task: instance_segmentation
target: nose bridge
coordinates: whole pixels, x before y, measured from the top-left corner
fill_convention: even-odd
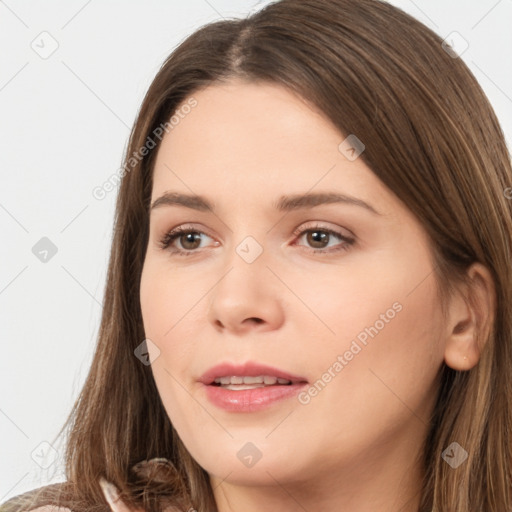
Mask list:
[[[264,251],[264,240],[261,240],[263,235],[257,235],[261,241],[258,241],[255,237],[251,235],[246,235],[242,240],[235,248],[236,254],[249,266],[260,260],[259,266],[261,262],[268,258],[262,258]]]
[[[268,281],[269,270],[266,266],[268,262],[268,251],[264,247],[263,242],[258,241],[254,235],[238,235],[233,231],[233,243],[230,251],[224,263],[227,272],[222,280],[224,284],[221,288],[229,288],[231,293],[235,292],[241,296],[243,295],[258,292],[264,292],[264,286]],[[262,235],[256,235],[261,239]],[[235,290],[231,289],[235,286]]]
[[[236,222],[232,223],[230,228],[229,239],[227,245],[232,252],[226,256],[226,265],[230,267],[234,266],[243,269],[261,272],[265,261],[268,261],[268,248],[267,237],[268,227],[253,212],[257,211],[256,205],[243,204],[241,199],[233,208],[232,212]]]

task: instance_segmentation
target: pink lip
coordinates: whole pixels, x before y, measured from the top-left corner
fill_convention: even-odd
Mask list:
[[[270,406],[274,403],[297,395],[302,388],[307,385],[307,378],[291,374],[282,370],[269,366],[251,362],[241,365],[236,365],[228,363],[219,364],[206,371],[198,380],[204,385],[206,395],[210,402],[216,406],[231,412],[254,412]],[[229,390],[213,384],[215,378],[226,376],[261,376],[259,375],[274,376],[292,381],[290,385],[277,385],[245,390]]]

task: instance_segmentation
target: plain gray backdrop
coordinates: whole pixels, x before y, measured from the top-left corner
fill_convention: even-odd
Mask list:
[[[0,0],[0,167],[1,177],[0,200],[1,255],[0,266],[0,321],[2,337],[0,417],[0,501],[45,484],[64,480],[62,462],[63,446],[53,442],[81,388],[90,365],[99,325],[117,189],[100,201],[91,194],[121,167],[122,154],[135,116],[147,88],[165,57],[188,35],[203,24],[226,17],[240,17],[270,2],[233,0],[111,1],[86,0],[31,2],[15,0]],[[468,64],[493,105],[510,144],[512,137],[512,0],[391,0],[459,48],[469,45],[460,57]]]

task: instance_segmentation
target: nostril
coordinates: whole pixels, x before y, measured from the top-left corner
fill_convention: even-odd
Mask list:
[[[243,322],[244,324],[248,322],[254,322],[255,324],[259,324],[264,323],[264,320],[260,318],[256,317],[249,317],[251,318],[246,318]],[[226,327],[224,323],[218,319],[216,320],[215,321],[215,325],[220,328],[222,328]]]

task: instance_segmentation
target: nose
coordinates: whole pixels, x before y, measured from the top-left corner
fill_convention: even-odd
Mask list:
[[[282,300],[283,292],[282,285],[267,266],[266,259],[263,254],[255,261],[249,263],[237,254],[234,254],[229,263],[228,269],[214,287],[210,295],[208,318],[216,330],[220,332],[229,332],[239,335],[255,332],[264,332],[277,329],[284,323],[284,313]]]

